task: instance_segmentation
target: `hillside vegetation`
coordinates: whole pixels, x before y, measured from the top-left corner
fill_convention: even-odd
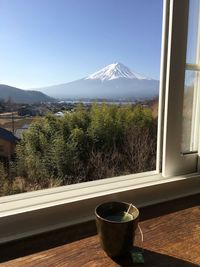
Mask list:
[[[155,169],[156,155],[157,131],[157,118],[154,118],[150,109],[139,106],[125,106],[109,105],[105,104],[101,105],[93,104],[90,110],[86,110],[81,104],[74,112],[65,114],[64,118],[59,118],[51,114],[34,122],[26,133],[21,141],[17,146],[16,157],[13,168],[15,177],[12,181],[10,193],[12,193],[13,183],[15,187],[15,192],[35,190],[54,186],[70,184],[116,176],[147,171]]]

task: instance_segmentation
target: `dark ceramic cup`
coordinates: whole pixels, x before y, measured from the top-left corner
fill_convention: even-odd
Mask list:
[[[109,257],[114,258],[119,257],[127,253],[128,251],[133,245],[135,235],[135,231],[137,227],[139,218],[139,211],[135,206],[131,205],[130,210],[129,207],[130,205],[129,203],[121,202],[108,202],[97,206],[95,210],[97,231],[99,236],[101,245],[103,249]],[[116,214],[127,212],[128,208],[129,210],[128,214],[131,215],[127,220],[123,221],[112,219],[116,217]]]

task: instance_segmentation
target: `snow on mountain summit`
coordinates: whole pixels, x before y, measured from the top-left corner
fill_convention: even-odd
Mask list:
[[[113,63],[92,74],[85,78],[85,80],[102,80],[100,81],[108,80],[112,80],[121,78],[134,79],[142,80],[147,79],[145,80],[150,80],[150,79],[139,74],[131,71],[130,69],[121,63]]]

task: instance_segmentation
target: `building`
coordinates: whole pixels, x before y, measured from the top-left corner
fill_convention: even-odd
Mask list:
[[[54,115],[58,117],[64,117],[64,113],[60,111],[54,114]]]
[[[7,158],[13,155],[15,151],[16,144],[18,140],[18,138],[14,136],[15,135],[11,132],[1,127],[0,128],[0,155],[1,157],[5,157]]]
[[[23,135],[24,132],[27,131],[30,125],[31,124],[24,124],[21,128],[17,128],[15,131],[15,137],[19,138],[17,139],[22,139]]]

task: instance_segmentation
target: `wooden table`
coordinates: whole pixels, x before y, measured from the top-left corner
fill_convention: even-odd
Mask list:
[[[23,240],[4,245],[0,247],[0,266],[9,266],[13,267],[34,266],[34,267],[45,266],[51,267],[56,266],[63,267],[61,266],[77,267],[81,266],[86,267],[112,267],[123,266],[174,267],[185,267],[200,266],[200,195],[194,196],[140,209],[141,215],[141,220],[140,225],[144,234],[143,252],[145,264],[133,264],[129,257],[122,258],[121,260],[115,261],[106,256],[100,246],[94,222],[90,222],[64,229],[59,230]],[[140,246],[139,231],[136,236],[136,240],[135,245]]]

